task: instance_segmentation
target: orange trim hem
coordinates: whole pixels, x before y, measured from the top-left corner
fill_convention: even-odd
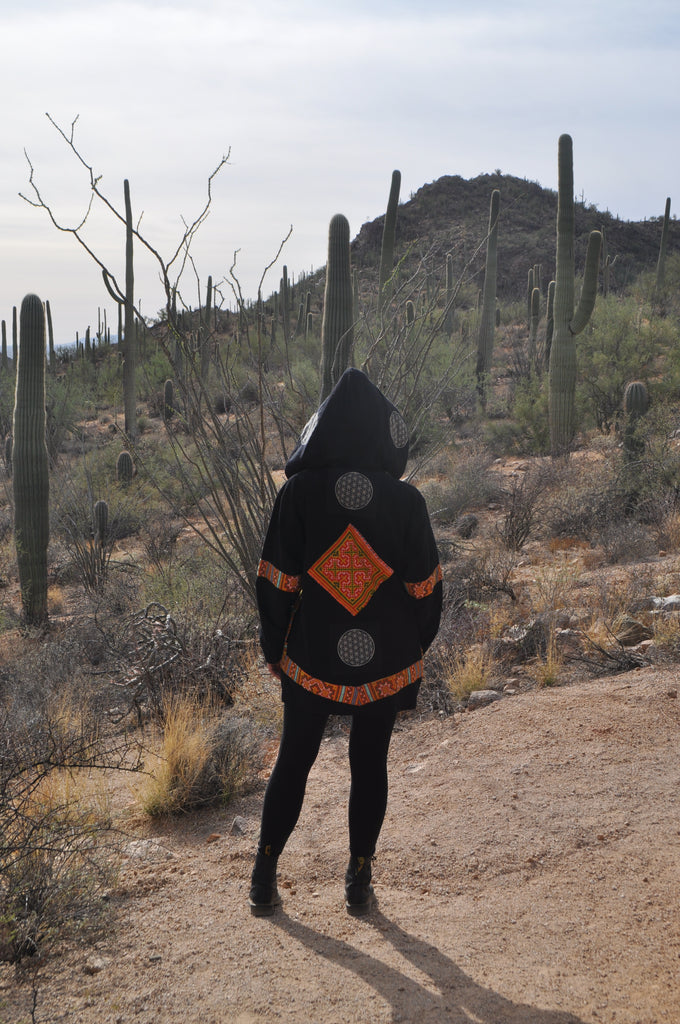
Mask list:
[[[423,673],[423,660],[419,660],[407,668],[391,675],[366,684],[356,686],[332,684],[312,676],[306,672],[284,653],[279,665],[281,671],[293,681],[309,692],[343,705],[362,706],[393,695],[407,686],[420,680]]]

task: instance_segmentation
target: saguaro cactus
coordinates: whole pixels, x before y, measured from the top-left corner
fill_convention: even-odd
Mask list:
[[[558,139],[558,195],[555,293],[553,311],[553,336],[551,344],[549,386],[551,451],[554,457],[568,453],[575,431],[576,348],[574,338],[587,325],[594,307],[596,297],[601,238],[600,231],[592,231],[589,237],[582,290],[578,305],[574,312],[575,271],[574,252],[575,227],[574,222],[573,166],[573,146],[571,137],[566,133]]]
[[[127,450],[122,450],[118,456],[116,466],[116,473],[117,479],[121,484],[126,485],[133,479],[134,467],[132,457]]]
[[[101,547],[105,544],[108,531],[108,519],[109,511],[108,504],[105,500],[101,499],[94,504],[93,511],[93,519],[95,543]]]
[[[476,374],[477,378],[477,388],[483,407],[486,401],[486,388],[492,360],[495,326],[497,271],[497,254],[498,224],[500,205],[500,190],[494,189],[491,195],[487,244],[486,265],[483,290],[482,309],[478,337]]]
[[[389,282],[393,272],[397,214],[401,181],[401,174],[400,170],[393,170],[383,231],[379,275],[379,308],[381,311],[390,296]]]
[[[45,317],[42,303],[38,296],[30,294],[23,299],[20,312],[19,345],[14,413],[12,459],[15,514],[15,538],[23,612],[27,623],[40,626],[47,621],[47,551],[49,539],[49,487],[48,454],[45,437]]]
[[[163,397],[163,418],[166,423],[174,417],[174,385],[172,379],[167,379],[164,384]]]
[[[661,295],[665,285],[665,272],[667,241],[668,237],[671,205],[671,198],[667,196],[665,208],[659,254],[657,263],[656,278],[656,287],[657,295]]]
[[[343,214],[336,214],[331,220],[329,227],[328,253],[322,327],[322,356],[321,373],[322,377],[320,401],[324,400],[349,364],[353,346],[353,294],[350,261],[350,232],[348,219]]]
[[[649,407],[649,395],[645,383],[641,381],[630,381],[624,390],[623,403],[626,420],[623,437],[624,454],[629,461],[640,457],[644,450],[644,440],[640,435],[638,429],[639,418],[645,415]]]
[[[136,394],[137,337],[134,306],[133,225],[129,181],[124,179],[124,196],[126,220],[125,296],[113,287],[113,282],[106,268],[102,271],[103,279],[109,293],[118,304],[119,309],[118,328],[118,343],[121,347],[121,328],[122,318],[121,311],[124,311],[124,324],[123,349],[124,356],[123,371],[123,398],[126,435],[135,440],[138,434],[136,414]]]

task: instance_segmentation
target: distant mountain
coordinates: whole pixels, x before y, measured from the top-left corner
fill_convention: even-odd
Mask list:
[[[444,261],[447,252],[452,252],[457,272],[481,248],[472,265],[473,270],[483,268],[491,191],[500,189],[501,201],[498,240],[498,298],[510,301],[520,299],[525,293],[528,271],[534,264],[540,264],[544,291],[555,270],[557,193],[531,181],[504,174],[485,174],[469,180],[456,176],[445,176],[423,186],[398,208],[395,255],[398,259],[410,248],[412,262],[427,252],[434,252]],[[590,230],[604,228],[610,259],[615,261],[612,273],[612,291],[621,290],[641,272],[655,269],[660,245],[663,207],[658,217],[642,222],[625,221],[577,200],[575,208],[576,247],[575,252],[577,275],[582,269]],[[352,245],[353,264],[366,269],[378,267],[384,220],[383,216],[363,225]],[[672,220],[668,248],[669,252],[680,247],[680,231]]]

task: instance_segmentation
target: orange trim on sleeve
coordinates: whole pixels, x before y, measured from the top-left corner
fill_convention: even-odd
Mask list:
[[[290,575],[284,573],[273,565],[265,560],[261,559],[258,566],[257,576],[268,580],[278,589],[291,594],[297,593],[300,589],[301,583],[301,576]]]
[[[417,599],[423,598],[429,596],[433,593],[435,586],[442,581],[442,573],[439,563],[435,569],[428,578],[422,581],[413,583],[405,583],[406,589],[409,595]]]

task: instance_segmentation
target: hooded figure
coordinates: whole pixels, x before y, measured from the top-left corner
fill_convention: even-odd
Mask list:
[[[437,633],[441,608],[441,569],[424,499],[416,488],[400,480],[408,458],[408,430],[398,410],[360,370],[348,369],[303,432],[301,442],[286,466],[287,482],[277,496],[258,572],[257,592],[261,623],[260,639],[267,662],[283,671],[283,701],[298,699],[300,690],[336,705],[327,709],[339,713],[393,697],[399,710],[414,707],[422,671],[422,657]]]
[[[349,756],[352,782],[349,803],[350,863],[345,876],[345,903],[350,914],[365,914],[372,906],[371,862],[387,806],[387,753],[397,712],[414,707],[423,671],[423,655],[437,633],[442,603],[442,578],[437,551],[424,499],[416,488],[400,480],[408,458],[408,430],[399,412],[361,371],[348,368],[303,431],[301,441],[286,466],[287,481],[277,495],[258,568],[257,592],[261,645],[271,672],[281,680],[285,716],[279,754],[265,793],[260,838],[250,893],[251,911],[257,915],[271,914],[280,901],[276,884],[276,863],[297,821],[302,805],[307,777],[317,755],[329,714],[351,714]]]

